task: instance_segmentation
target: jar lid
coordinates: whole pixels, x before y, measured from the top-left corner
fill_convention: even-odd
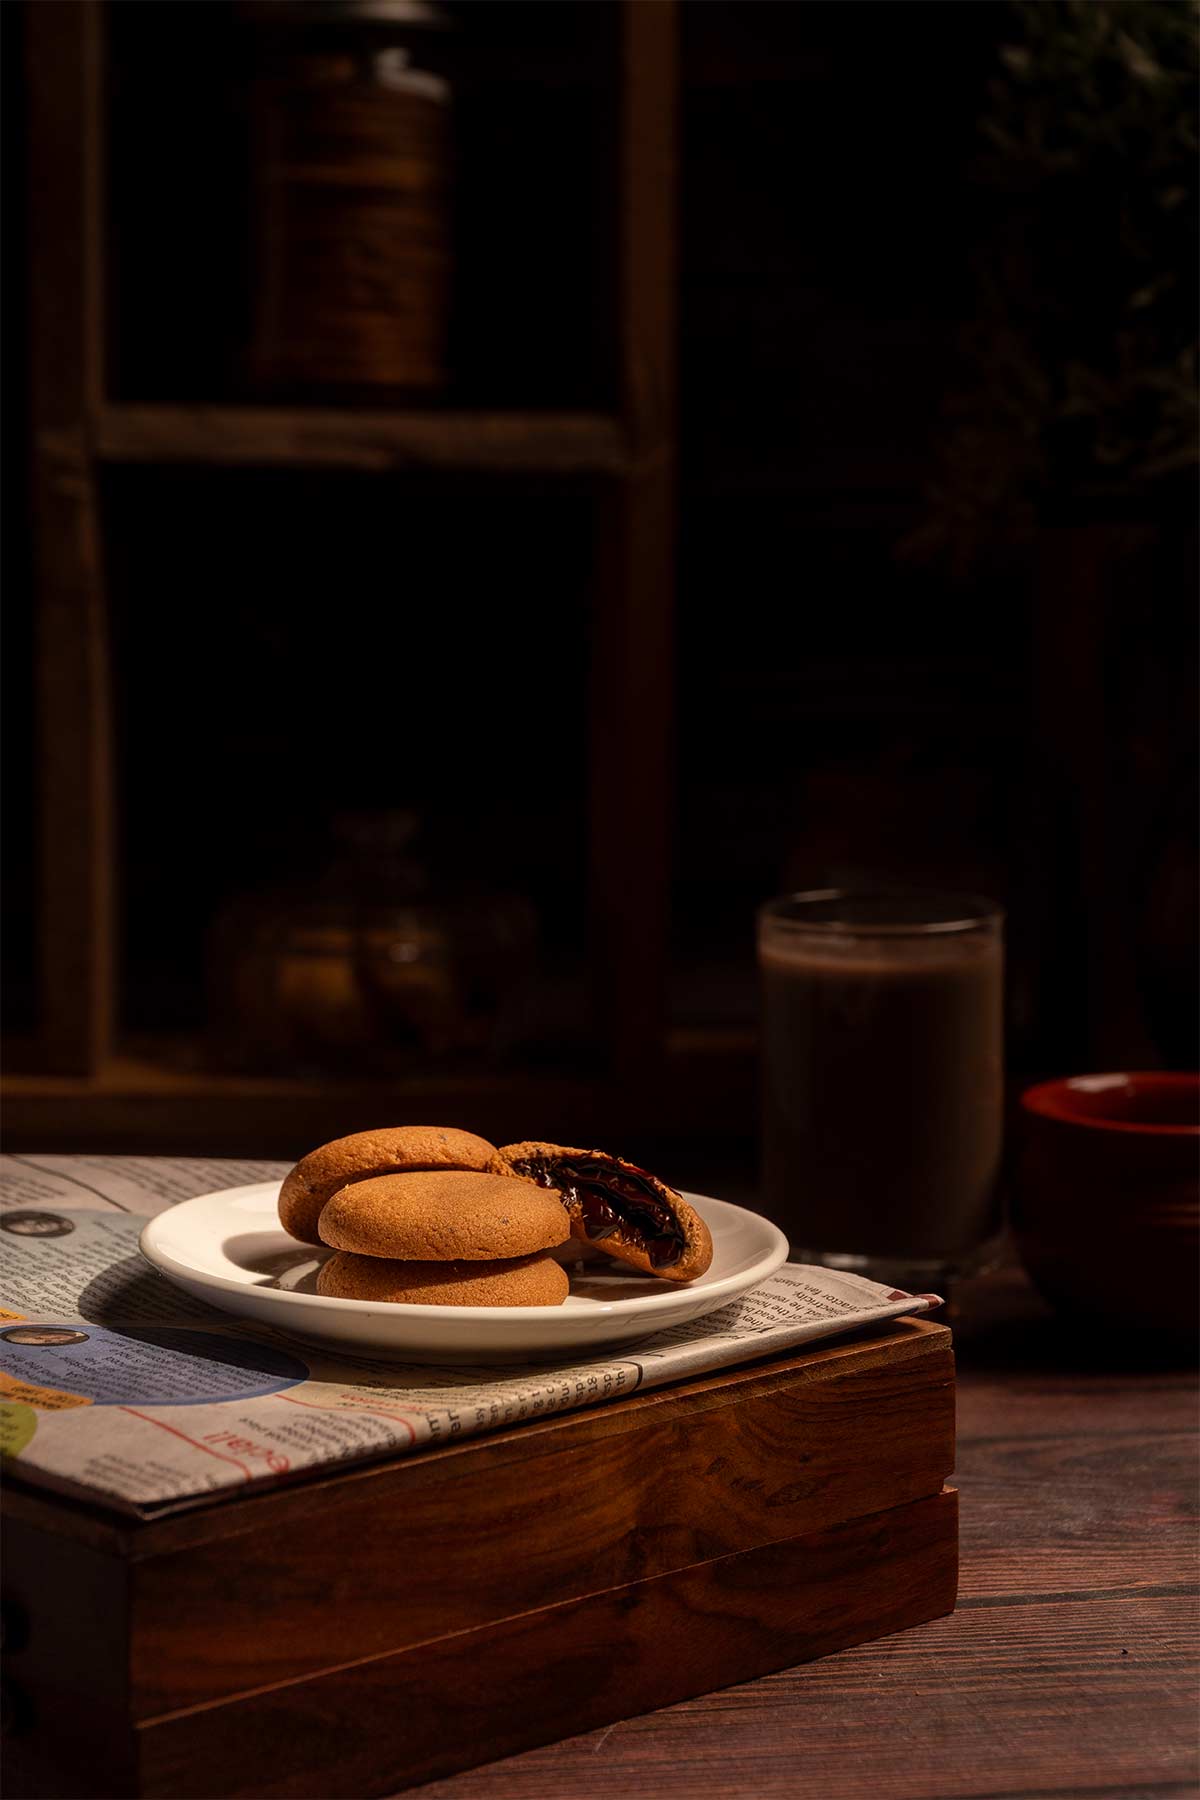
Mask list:
[[[240,11],[252,22],[259,25],[289,27],[327,27],[331,26],[396,25],[423,30],[446,30],[453,23],[446,11],[431,0],[242,0]]]

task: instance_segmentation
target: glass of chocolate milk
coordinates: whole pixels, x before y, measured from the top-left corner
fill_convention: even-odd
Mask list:
[[[998,1227],[996,1188],[1003,1124],[1003,913],[987,899],[938,893],[827,889],[784,896],[766,904],[759,913],[759,961],[762,975],[765,1211],[788,1233],[794,1259],[850,1269],[899,1287],[939,1288],[966,1269]]]

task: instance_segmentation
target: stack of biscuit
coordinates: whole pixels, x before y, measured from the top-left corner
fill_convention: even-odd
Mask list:
[[[554,1252],[571,1238],[577,1241],[576,1255],[595,1252],[660,1279],[684,1284],[706,1273],[714,1249],[707,1224],[683,1197],[643,1168],[606,1152],[527,1140],[498,1149],[470,1132],[444,1127],[395,1127],[342,1138],[312,1151],[287,1175],[278,1198],[281,1223],[294,1237],[338,1251],[318,1272],[318,1292],[329,1297],[399,1303],[474,1306],[560,1305],[569,1293],[568,1275]]]
[[[324,1296],[379,1302],[471,1306],[561,1306],[570,1290],[566,1270],[549,1252],[570,1237],[570,1219],[558,1194],[506,1169],[494,1146],[468,1132],[448,1128],[406,1127],[360,1133],[323,1146],[301,1160],[285,1179],[278,1204],[282,1224],[293,1236],[337,1251],[319,1270],[316,1289]]]

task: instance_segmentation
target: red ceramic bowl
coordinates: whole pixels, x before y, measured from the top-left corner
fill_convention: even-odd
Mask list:
[[[1195,1340],[1200,1324],[1200,1074],[1126,1073],[1076,1077],[1039,1084],[1022,1095],[1024,1134],[1013,1201],[1013,1225],[1020,1255],[1037,1288],[1059,1309],[1090,1321]]]

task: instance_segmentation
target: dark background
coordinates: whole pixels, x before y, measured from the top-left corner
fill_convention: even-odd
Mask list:
[[[674,698],[669,1027],[681,1040],[716,1043],[734,1071],[718,1118],[703,1087],[673,1104],[676,1129],[753,1136],[754,907],[781,889],[885,878],[992,894],[1009,913],[1009,1056],[1014,1075],[1197,1063],[1194,533],[1195,17],[1184,4],[685,3],[679,10],[678,482]],[[175,1067],[354,1082],[372,1051],[242,1042],[215,946],[248,915],[281,933],[298,897],[343,903],[348,839],[364,816],[380,883],[435,909],[479,904],[512,924],[509,1000],[480,1043],[409,1042],[397,1076],[466,1068],[473,1083],[591,1070],[598,1058],[589,1019],[587,674],[604,518],[585,479],[489,471],[409,475],[185,465],[147,460],[99,475],[115,723],[120,952],[116,1040]],[[612,249],[616,58],[610,6],[474,4],[459,5],[444,62],[455,97],[455,240],[449,373],[438,406],[605,412],[617,405],[617,357],[605,302]],[[254,55],[234,7],[126,1],[107,10],[107,387],[115,403],[242,403],[257,264],[243,101]],[[29,9],[9,0],[5,58],[5,1005],[24,1095],[36,1092],[40,908],[33,624],[40,587],[29,528],[28,239],[56,227],[30,189],[23,62]],[[233,1149],[199,1109],[177,1128],[91,1114],[107,1142]]]

